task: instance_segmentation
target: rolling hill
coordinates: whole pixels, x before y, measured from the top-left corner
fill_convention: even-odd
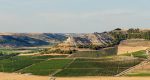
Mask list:
[[[38,46],[49,45],[58,44],[58,46],[70,47],[89,48],[99,49],[100,48],[113,46],[117,44],[118,45],[122,40],[131,39],[143,39],[150,40],[150,30],[148,29],[131,29],[133,28],[126,30],[118,28],[116,29],[111,31],[99,33],[98,32],[90,33],[0,33],[0,47],[23,47]]]
[[[54,44],[59,43],[65,39],[66,37],[65,35],[61,34],[45,33],[9,33],[9,34],[7,33],[3,34],[5,33],[0,33],[0,47],[28,47],[39,46],[46,45],[50,45]]]
[[[95,33],[84,34],[77,36],[73,37],[75,36],[69,36],[68,39],[63,42],[64,43],[59,44],[59,46],[71,46],[86,45],[94,45],[101,46],[108,45],[112,43],[113,43],[114,39],[110,34],[105,32],[106,33],[99,33],[95,32]]]

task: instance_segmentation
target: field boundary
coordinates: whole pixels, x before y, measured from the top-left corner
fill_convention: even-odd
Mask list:
[[[59,69],[57,70],[51,74],[48,75],[53,76],[59,72],[63,70],[64,69]]]
[[[76,59],[75,57],[68,65],[66,65],[64,69],[65,69],[71,65]]]
[[[55,71],[55,72],[50,75],[51,76],[53,76],[59,72],[60,72],[64,69],[65,69],[73,63],[76,59],[75,57],[71,62],[66,65],[63,69],[59,69]],[[70,58],[65,58],[68,59],[72,59]]]

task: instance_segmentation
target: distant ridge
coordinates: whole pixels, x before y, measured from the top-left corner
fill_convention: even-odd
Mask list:
[[[46,33],[0,33],[0,47],[28,47],[39,46],[46,45],[50,45],[54,44],[59,43],[65,39],[66,39],[66,36],[64,34],[60,34]]]
[[[54,44],[58,44],[58,46],[71,47],[76,47],[74,46],[83,47],[98,47],[100,48],[112,46],[118,44],[119,44],[120,41],[127,39],[145,39],[149,40],[150,38],[150,28],[148,29],[141,29],[135,28],[137,29],[132,28],[128,29],[122,29],[118,28],[111,31],[99,33],[98,32],[90,33],[6,33],[0,33],[0,47],[23,47],[38,46],[49,45],[49,46]]]

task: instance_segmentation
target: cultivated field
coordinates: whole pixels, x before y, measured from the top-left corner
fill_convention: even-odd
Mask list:
[[[105,77],[104,76],[114,76],[119,73],[125,70],[138,64],[143,60],[139,58],[147,59],[146,58],[148,57],[145,55],[145,51],[140,51],[132,53],[132,55],[134,56],[130,57],[131,53],[126,54],[118,56],[110,56],[110,52],[115,53],[117,49],[115,48],[109,48],[111,49],[107,49],[99,51],[79,51],[76,53],[75,53],[70,57],[67,56],[69,55],[65,55],[53,54],[55,55],[50,54],[44,55],[40,54],[32,55],[22,55],[16,56],[18,55],[12,55],[8,57],[6,57],[0,56],[4,58],[0,60],[0,72],[9,72],[7,73],[0,73],[0,78],[2,75],[4,80],[10,79],[10,77],[3,77],[7,75],[11,76],[12,80],[33,80],[31,79],[39,80],[37,79],[44,80],[48,80],[50,77],[47,76],[52,76],[58,78],[55,80],[83,80],[89,77],[89,79],[95,80],[93,79],[97,80],[97,78],[101,79],[101,78],[105,80],[106,79],[111,80],[111,79],[115,80],[114,78],[114,77],[107,78]],[[116,80],[120,80],[123,78],[118,78]],[[102,76],[104,77],[96,77],[98,76]],[[33,75],[37,75],[38,76],[33,76]],[[22,77],[23,79],[19,78]],[[8,74],[11,73],[13,74]]]
[[[116,46],[114,47],[104,48],[104,49],[93,51],[95,50],[82,51],[78,51],[69,57],[73,58],[77,58],[81,57],[88,58],[98,58],[106,56],[110,56],[118,54],[117,53],[117,47]]]
[[[119,60],[115,60],[112,58],[102,58],[100,59],[77,59],[73,61],[75,62],[73,62],[67,67],[61,71],[54,75],[55,76],[62,76],[60,77],[68,76],[66,77],[71,76],[112,76],[117,74],[129,68],[130,67],[131,67],[141,62],[139,61],[141,60],[136,59],[134,60],[132,59],[124,61]]]
[[[71,59],[52,59],[50,60],[44,61],[37,64],[35,64],[27,68],[21,70],[18,72],[25,73],[30,73],[34,75],[46,75],[47,76],[61,69],[62,69],[73,60]]]
[[[117,74],[141,62],[140,61],[138,58],[124,58],[124,59],[117,57],[112,57],[94,58],[62,58],[65,56],[60,56],[56,55],[58,56],[16,56],[6,59],[0,60],[0,71],[3,72],[11,72],[22,73],[24,74],[29,73],[35,75],[46,76],[50,75],[57,76],[65,77],[63,76],[112,76]]]
[[[44,61],[50,58],[60,57],[62,56],[16,56],[6,59],[0,60],[0,71],[3,72],[12,72],[17,71],[24,68],[36,63],[40,63],[38,62]],[[63,55],[62,57],[64,57]]]
[[[146,40],[136,39],[133,39],[129,40],[125,40],[121,42],[118,46],[118,53],[116,54],[121,54],[134,52],[147,49],[148,48],[150,48],[150,41]]]

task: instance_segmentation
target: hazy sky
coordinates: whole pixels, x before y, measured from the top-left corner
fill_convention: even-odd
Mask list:
[[[61,32],[76,32],[80,33],[89,32],[100,32],[110,30],[118,27],[125,28],[133,27],[146,28],[150,28],[150,0],[0,0],[0,32]]]

